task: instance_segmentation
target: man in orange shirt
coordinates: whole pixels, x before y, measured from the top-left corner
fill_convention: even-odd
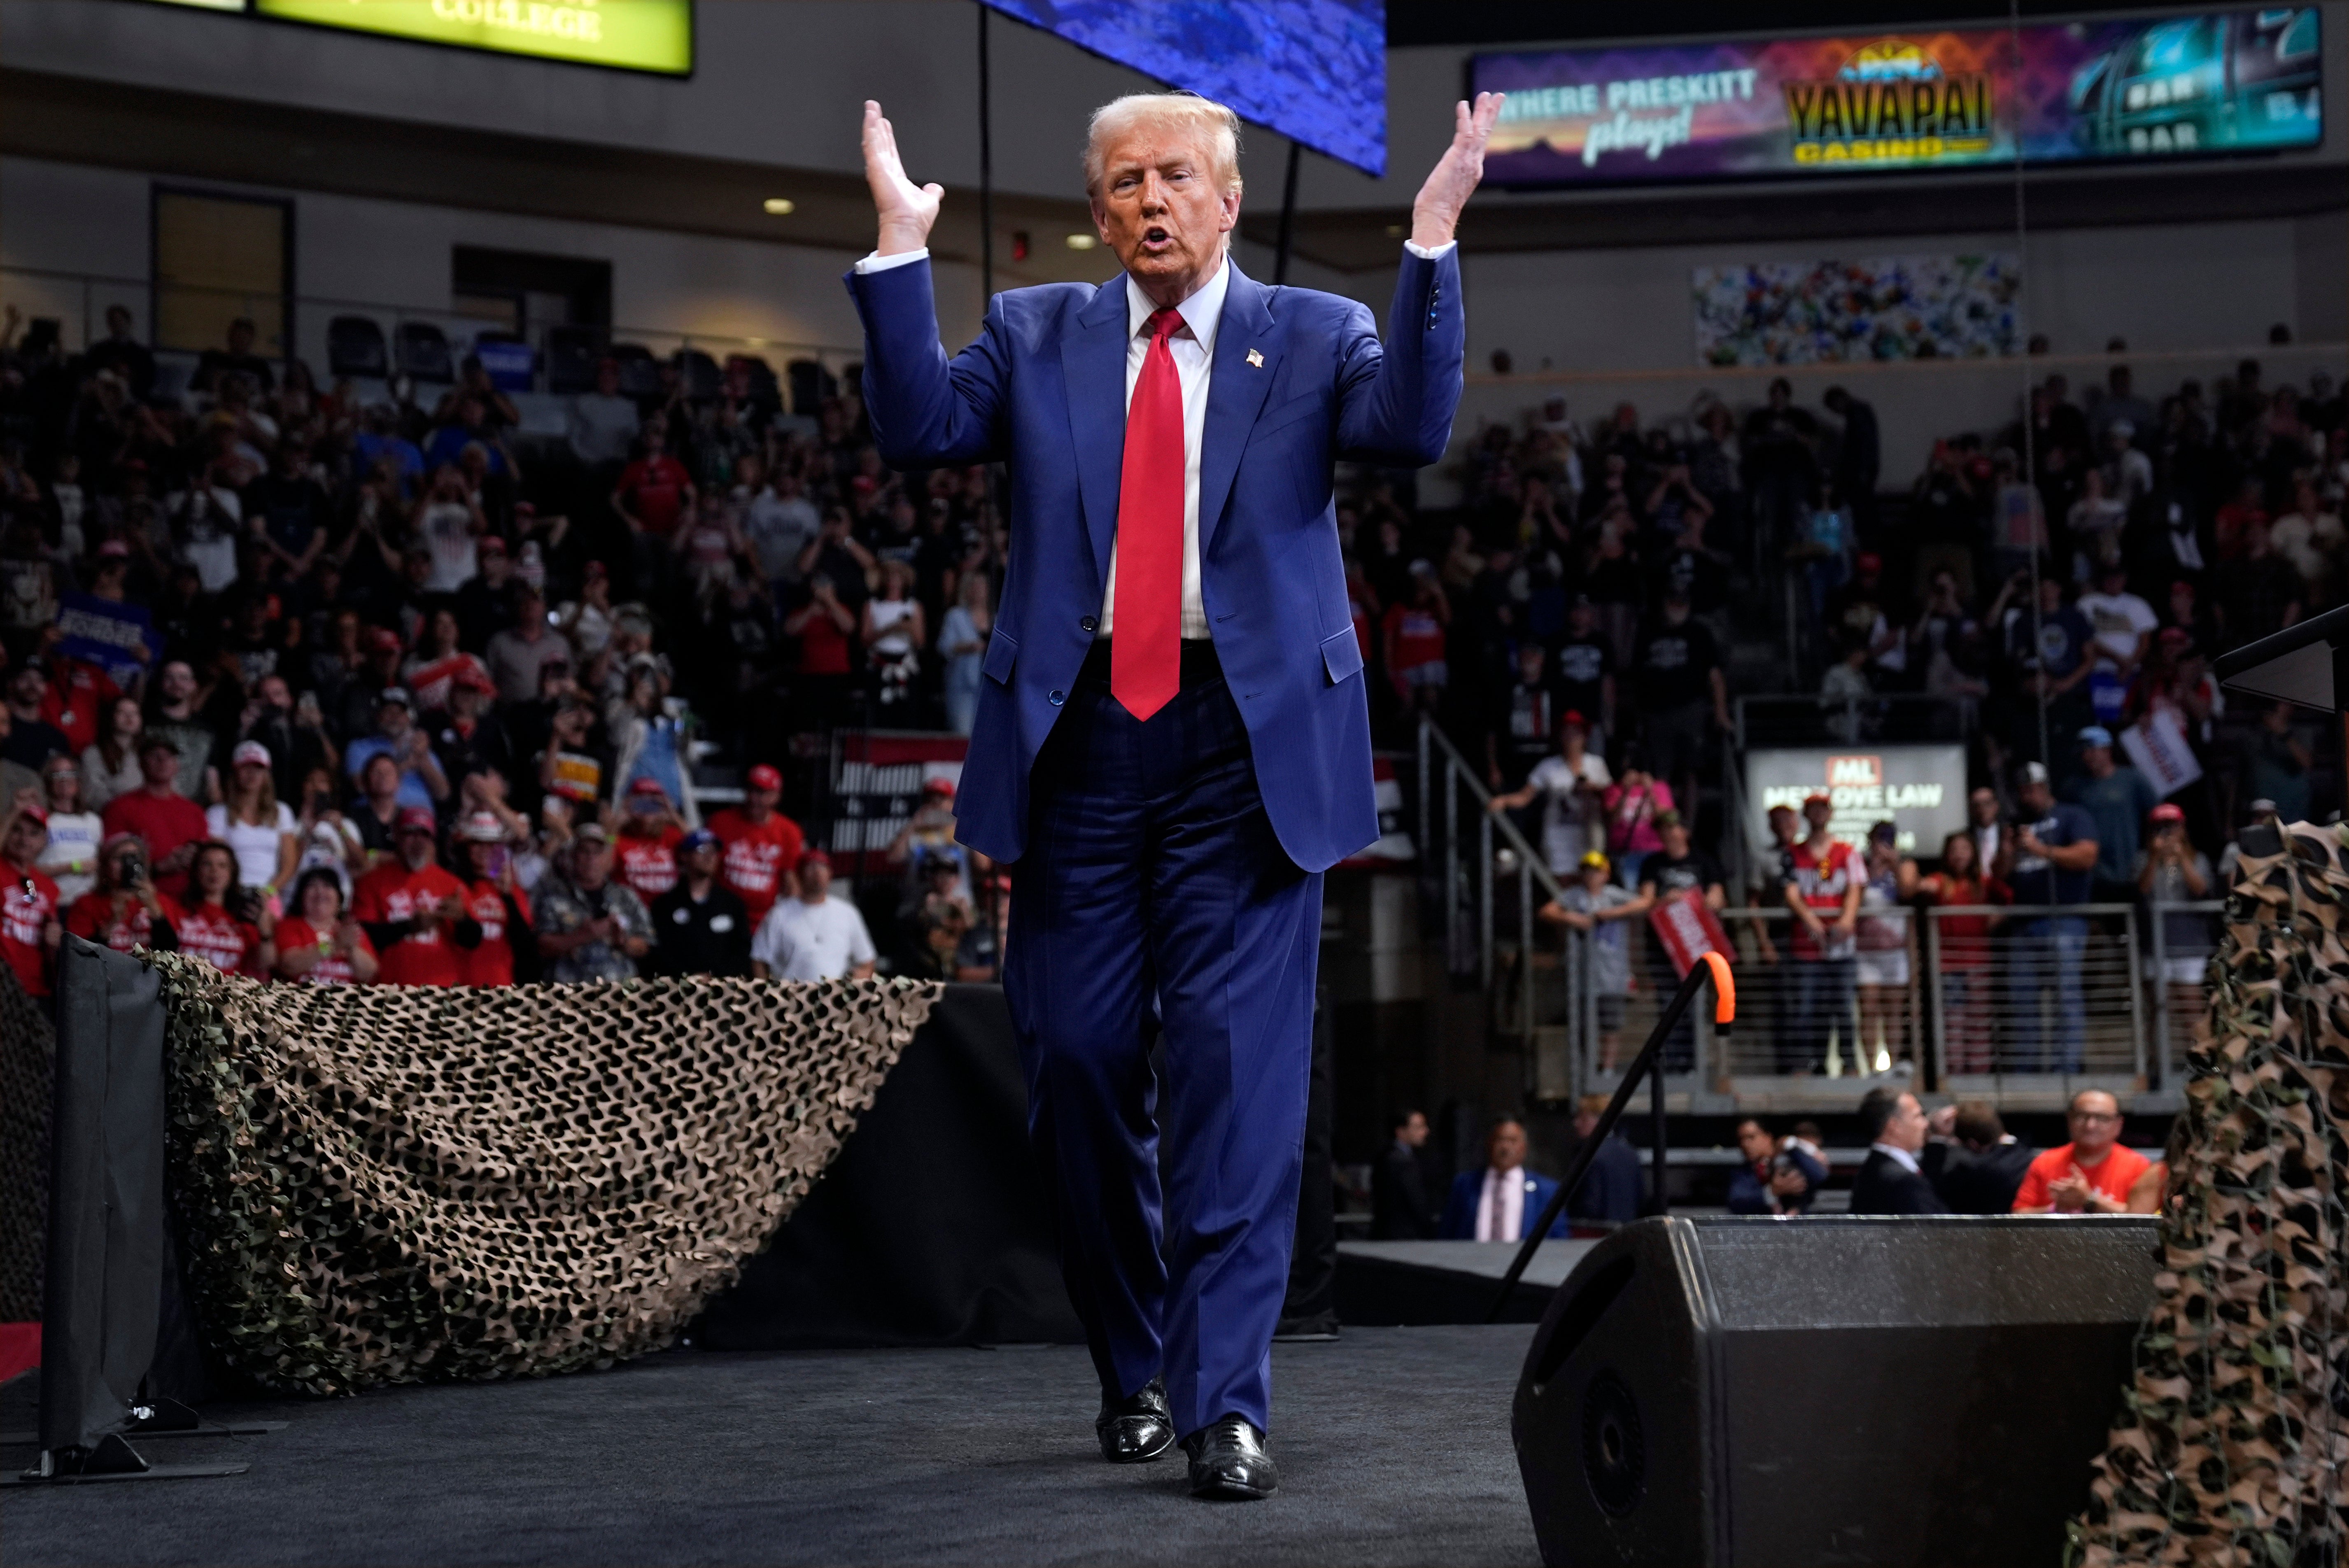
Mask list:
[[[378,983],[449,987],[463,984],[469,955],[458,949],[456,925],[466,919],[464,885],[435,860],[437,821],[431,810],[412,807],[402,810],[398,818],[397,855],[361,877],[354,892],[353,913],[380,954]]]
[[[2129,1191],[2149,1163],[2143,1156],[2118,1143],[2123,1122],[2116,1098],[2103,1089],[2083,1089],[2073,1095],[2066,1115],[2073,1142],[2043,1152],[2033,1161],[2018,1190],[2013,1208],[2013,1213],[2127,1213]]]
[[[785,883],[797,870],[804,841],[800,826],[778,810],[782,778],[775,768],[761,764],[749,769],[743,806],[717,812],[706,824],[723,845],[720,883],[743,900],[750,925],[754,931],[779,897],[797,891]]]

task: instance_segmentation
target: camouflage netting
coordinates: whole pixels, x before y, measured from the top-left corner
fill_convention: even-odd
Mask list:
[[[632,981],[479,991],[257,984],[176,954],[153,954],[166,1005],[172,1176],[199,1324],[213,1350],[267,1387],[327,1395],[388,1383],[533,1376],[600,1366],[662,1346],[771,1234],[841,1146],[943,987],[899,982]]]
[[[10,966],[0,963],[0,1322],[34,1322],[42,1316],[50,1156],[49,1128],[53,1110],[55,1037],[45,1004],[26,995]]]
[[[2349,842],[2340,831],[2302,824],[2286,830],[2285,852],[2245,861],[2227,901],[2226,933],[2211,968],[2211,1004],[2189,1050],[2186,1105],[2169,1141],[2171,1207],[2165,1219],[2155,1308],[2137,1343],[2136,1374],[2095,1475],[2089,1509],[2073,1526],[2072,1557],[2089,1564],[2335,1565],[2343,1560],[2344,1461],[2349,1461],[2349,1295],[2344,1289],[2344,1182],[2349,1159]]]

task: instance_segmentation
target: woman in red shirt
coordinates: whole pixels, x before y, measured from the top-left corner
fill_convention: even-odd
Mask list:
[[[54,955],[61,939],[58,887],[36,864],[47,842],[47,812],[43,807],[26,801],[11,813],[0,836],[0,854],[5,854],[6,886],[0,891],[0,948],[28,995],[48,997]]]
[[[216,840],[199,843],[189,874],[189,900],[181,918],[174,922],[181,951],[204,958],[222,972],[264,979],[274,965],[274,923],[265,910],[259,911],[259,926],[228,906],[228,895],[236,883],[237,868],[233,850]]]
[[[141,945],[155,951],[178,951],[176,923],[182,916],[177,902],[157,891],[148,864],[145,841],[133,833],[116,833],[101,846],[97,886],[69,907],[64,926],[68,933],[126,954]]]
[[[460,878],[464,884],[465,919],[479,927],[479,942],[467,953],[464,984],[475,987],[504,986],[538,978],[538,955],[528,894],[516,884],[506,824],[493,812],[484,810],[470,814],[457,829],[461,846]]]
[[[364,930],[347,915],[341,882],[331,869],[317,866],[304,873],[296,882],[293,903],[295,913],[277,923],[275,975],[281,979],[317,985],[366,985],[375,980],[380,963]]]
[[[1992,1071],[1992,949],[1989,934],[2002,917],[1994,913],[1933,916],[1945,1025],[1943,1071],[1949,1074]],[[2010,903],[2010,891],[1979,863],[1976,844],[1969,832],[1958,831],[1945,838],[1940,871],[1920,879],[1916,886],[1921,903],[1940,907],[1981,906]]]

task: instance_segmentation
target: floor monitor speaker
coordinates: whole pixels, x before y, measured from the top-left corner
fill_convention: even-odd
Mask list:
[[[1545,1563],[1561,1564],[2056,1564],[2131,1367],[2132,1341],[2153,1300],[2157,1223],[2151,1217],[1651,1218],[1622,1228],[1589,1253],[1558,1292],[1533,1340],[1514,1401],[1512,1434]]]

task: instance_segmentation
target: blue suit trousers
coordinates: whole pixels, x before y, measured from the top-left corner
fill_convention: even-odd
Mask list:
[[[1183,690],[1146,722],[1137,722],[1110,694],[1105,645],[1087,657],[1031,775],[1030,835],[1015,871],[1003,978],[1029,1088],[1030,1134],[1055,1211],[1064,1275],[1105,1394],[1123,1398],[1163,1374],[1180,1435],[1232,1414],[1269,1428],[1271,1338],[1284,1300],[1299,1189],[1323,882],[1284,854],[1258,792],[1247,737],[1232,695],[1210,657],[1186,663]],[[1146,1045],[1154,1006],[1164,1029],[1164,1105]]]

